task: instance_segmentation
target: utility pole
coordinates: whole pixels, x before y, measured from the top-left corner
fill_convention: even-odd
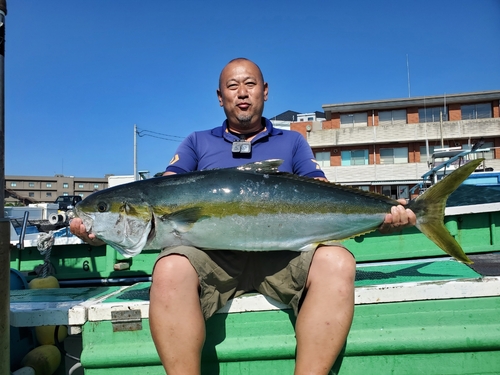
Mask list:
[[[10,374],[10,322],[9,318],[10,312],[10,221],[4,217],[5,183],[5,120],[4,76],[5,36],[5,17],[7,13],[6,0],[0,0],[0,186],[0,272],[0,374]]]
[[[137,181],[138,179],[137,160],[137,126],[138,125],[134,124],[134,135],[133,139],[134,145],[134,181]]]

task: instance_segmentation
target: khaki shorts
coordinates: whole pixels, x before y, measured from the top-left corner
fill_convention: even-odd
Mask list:
[[[247,292],[256,291],[292,307],[297,316],[300,305],[311,262],[315,251],[298,252],[286,251],[249,252],[225,250],[218,250],[204,251],[190,246],[180,246],[164,249],[159,255],[156,261],[168,255],[177,254],[187,257],[199,276],[200,286],[200,301],[204,318],[207,319],[226,304],[228,300],[239,296]]]

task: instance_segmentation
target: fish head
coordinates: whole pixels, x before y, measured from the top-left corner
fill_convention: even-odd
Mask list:
[[[153,214],[152,208],[138,197],[131,196],[126,198],[114,193],[111,189],[94,193],[90,195],[75,206],[75,215],[82,220],[88,232],[93,234],[98,238],[110,245],[126,257],[131,257],[140,253],[146,244],[153,231]]]

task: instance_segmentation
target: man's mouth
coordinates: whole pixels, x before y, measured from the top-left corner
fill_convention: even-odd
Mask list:
[[[237,104],[237,107],[242,110],[247,110],[250,106],[250,104],[248,103],[239,103],[241,104]]]

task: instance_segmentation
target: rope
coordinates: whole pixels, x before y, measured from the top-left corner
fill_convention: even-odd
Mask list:
[[[42,278],[46,278],[48,276],[50,264],[50,260],[51,250],[55,240],[54,234],[53,230],[48,233],[41,233],[37,241],[37,248],[42,256],[44,256],[44,262],[42,270]]]

